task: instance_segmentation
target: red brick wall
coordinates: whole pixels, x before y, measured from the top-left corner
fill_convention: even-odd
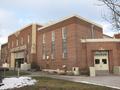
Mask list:
[[[120,34],[115,34],[114,37],[119,39],[120,38]]]
[[[19,42],[18,46],[22,46],[21,43],[21,38],[23,37],[24,38],[23,45],[28,44],[27,41],[28,35],[30,35],[30,44],[31,42],[31,37],[32,33],[31,35],[32,31],[32,26],[28,26],[30,27],[27,27],[20,31],[20,35],[19,33],[18,37],[15,36],[15,33],[11,35],[8,37],[8,41],[10,45],[10,49],[14,48],[14,47],[18,47],[16,45],[17,38],[19,40]],[[14,46],[12,47],[12,40],[14,42]]]
[[[2,65],[2,63],[8,62],[8,43],[1,45],[1,61],[0,65]]]
[[[83,61],[82,56],[81,49],[82,51],[82,45],[80,43],[80,39],[85,37],[90,38],[91,38],[91,24],[89,23],[84,22],[75,17],[69,19],[56,24],[38,31],[37,46],[37,56],[39,65],[43,68],[46,68],[46,64],[49,64],[49,68],[54,69],[61,68],[63,64],[64,65],[67,65],[68,69],[70,69],[74,66],[80,66],[82,68],[87,66],[83,66],[86,65],[81,63],[84,63],[84,59]],[[42,36],[44,32],[46,36],[46,45],[47,45],[46,49],[49,49],[50,52],[51,46],[51,32],[54,31],[55,31],[55,60],[48,59],[50,60],[46,61],[48,60],[42,60]],[[68,56],[66,60],[63,60],[62,57],[62,38],[61,34],[62,35],[61,31],[62,27],[66,27],[67,29],[67,44]],[[102,38],[102,29],[95,26],[94,29],[95,34],[95,38]]]
[[[120,43],[110,42],[105,42],[99,43],[101,42],[87,43],[81,43],[80,39],[91,39],[92,37],[92,27],[91,29],[92,24],[89,23],[74,17],[68,19],[50,26],[49,26],[38,31],[37,32],[37,37],[36,35],[37,41],[37,54],[31,54],[31,45],[32,25],[29,26],[21,30],[19,35],[16,39],[16,37],[15,34],[13,34],[8,37],[8,41],[9,59],[10,61],[10,50],[13,48],[17,47],[16,45],[16,41],[18,37],[19,42],[20,42],[21,42],[21,37],[23,37],[24,38],[23,45],[27,45],[27,49],[30,62],[35,61],[40,67],[44,68],[48,68],[53,69],[62,68],[62,65],[67,65],[68,69],[70,69],[74,66],[79,66],[81,70],[87,70],[89,66],[94,66],[93,52],[96,50],[100,50],[101,48],[109,51],[109,62],[110,70],[112,73],[113,66],[116,65],[120,65],[120,60],[119,62],[120,54],[120,46],[119,48]],[[49,57],[51,54],[51,42],[52,37],[51,36],[53,30],[55,33],[55,59],[53,60],[52,61],[51,57],[47,60],[43,60],[42,57],[42,40],[43,32],[45,35],[46,49],[47,49]],[[67,31],[67,58],[65,59],[62,58],[62,27],[66,27]],[[94,38],[103,38],[103,32],[102,28],[96,26],[95,25],[93,29],[94,34]],[[28,35],[30,35],[30,40],[29,45],[27,42]],[[12,41],[14,42],[14,46],[12,48]],[[38,28],[42,26],[37,25],[37,29]],[[18,46],[22,46],[20,43],[18,45]],[[119,35],[115,37],[119,38]],[[49,65],[49,67],[46,66]]]
[[[16,38],[15,33],[11,35],[8,37],[9,50],[9,61],[11,56],[10,55],[11,54],[10,50],[13,48],[15,48],[21,46],[26,45],[27,46],[26,50],[28,55],[28,60],[26,61],[30,62],[34,61],[32,60],[36,61],[36,55],[32,55],[31,52],[32,38],[32,25],[30,25],[20,30],[20,33]],[[37,25],[36,30],[42,26],[38,25]],[[21,43],[21,39],[23,36],[23,45]],[[16,46],[17,38],[18,40],[18,46]],[[14,42],[14,46],[12,48],[12,42]],[[28,34],[29,36],[29,44],[28,41]],[[37,36],[36,37],[37,39]]]
[[[91,28],[92,24],[81,22],[83,21],[77,21],[76,28],[76,46],[77,50],[76,48],[77,52],[76,50],[77,54],[77,61],[76,66],[79,66],[81,70],[82,69],[86,69],[86,65],[87,61],[84,59],[88,58],[86,56],[87,54],[85,50],[83,49],[87,48],[85,46],[83,47],[81,43],[80,39],[91,39],[92,37],[92,26]],[[93,31],[94,29],[93,33],[94,31],[94,38],[102,38],[103,36],[102,37],[103,33],[103,32],[102,28],[100,28],[96,26],[94,26]]]
[[[69,68],[70,68],[75,65],[76,61],[76,55],[75,40],[75,32],[74,27],[75,29],[75,24],[68,24],[70,25],[66,25],[67,31],[67,45],[68,55],[67,59],[63,59],[62,56],[62,27],[61,27],[54,29],[49,29],[49,31],[46,30],[45,32],[45,30],[41,32],[37,33],[40,35],[38,35],[37,44],[38,49],[37,50],[37,54],[38,62],[41,67],[46,68],[46,64],[49,64],[50,68],[54,69],[59,68],[63,67],[61,66],[63,65],[67,65],[68,67]],[[45,39],[46,43],[46,48],[49,52],[49,56],[51,53],[51,35],[52,31],[55,31],[55,60],[48,59],[50,60],[46,61],[48,60],[43,60],[42,57],[42,36],[44,32],[46,37]]]
[[[95,42],[97,43],[93,42],[95,43],[90,42],[92,43],[88,43],[84,44],[86,43],[82,44],[83,49],[82,47],[82,52],[83,58],[81,58],[85,61],[82,62],[82,66],[88,66],[85,68],[88,68],[90,66],[94,66],[94,59],[93,52],[97,50],[102,50],[100,49],[107,50],[109,53],[109,58],[108,56],[109,60],[109,68],[111,73],[113,69],[113,66],[119,66],[120,64],[119,57],[120,59],[119,53],[120,55],[120,48],[119,47],[120,43],[106,42],[107,43],[103,42],[99,43],[101,42]]]
[[[29,26],[20,31],[20,33],[16,38],[15,33],[13,34],[8,37],[9,50],[9,60],[11,56],[10,55],[11,54],[10,50],[13,48],[15,48],[19,46],[27,45],[27,49],[29,57],[30,57],[31,45],[31,39],[32,35],[31,37],[32,33],[32,26]],[[28,42],[28,35],[30,35],[30,40],[29,38],[30,41],[28,45]],[[21,39],[23,36],[23,45],[21,45]],[[17,38],[18,40],[18,46],[16,46]],[[12,41],[14,43],[12,48]],[[31,62],[31,59],[30,60]]]

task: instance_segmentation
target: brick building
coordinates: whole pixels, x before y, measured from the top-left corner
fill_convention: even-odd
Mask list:
[[[40,26],[41,28],[41,25],[31,24],[14,33],[8,37],[8,49],[9,55],[8,53],[9,57],[8,60],[11,68],[20,67],[21,64],[25,62],[29,63],[36,62],[36,45],[37,41],[36,43],[37,34],[37,30]]]
[[[42,68],[47,69],[58,69],[62,68],[63,65],[66,65],[68,69],[68,70],[72,70],[72,67],[79,67],[81,72],[88,72],[89,67],[94,66],[95,66],[96,70],[104,70],[112,73],[114,65],[115,66],[119,66],[120,64],[119,58],[120,58],[119,54],[120,50],[119,49],[120,39],[116,39],[109,36],[103,34],[103,30],[101,26],[93,22],[78,16],[71,16],[53,23],[49,25],[39,28],[38,34],[37,45],[37,59],[38,63]]]
[[[4,43],[6,44],[1,45],[1,61],[0,62],[3,63],[8,62],[8,43]]]
[[[103,34],[103,30],[101,26],[91,21],[79,16],[75,15],[73,16],[67,17],[58,21],[52,23],[48,25],[43,26],[34,24],[28,26],[13,34],[8,37],[8,64],[9,62],[11,68],[15,68],[18,65],[20,68],[20,64],[24,62],[30,63],[34,62],[39,65],[42,69],[61,69],[63,65],[67,65],[65,66],[70,70],[74,67],[79,67],[81,72],[88,72],[89,67],[94,66],[96,70],[100,71],[104,71],[113,72],[114,65],[115,66],[120,66],[120,46],[119,48],[120,42],[120,34],[116,34],[114,38]]]

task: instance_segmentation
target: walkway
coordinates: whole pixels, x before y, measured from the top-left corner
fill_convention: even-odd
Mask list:
[[[62,79],[71,81],[76,82],[85,83],[97,85],[109,87],[113,88],[120,89],[120,76],[111,76],[113,75],[107,76],[98,76],[94,77],[82,76],[73,76],[59,75],[51,75],[40,72],[35,72],[34,74],[33,72],[31,76],[44,76],[58,79]]]

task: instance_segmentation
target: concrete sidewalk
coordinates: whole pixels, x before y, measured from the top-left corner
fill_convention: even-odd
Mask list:
[[[67,80],[71,81],[76,82],[84,83],[97,85],[104,86],[112,88],[120,89],[120,76],[112,76],[114,75],[106,76],[98,76],[94,77],[84,76],[73,76],[59,75],[50,75],[45,73],[39,72],[35,72],[37,73],[32,73],[31,77],[32,76],[44,76],[53,78]]]
[[[112,88],[120,89],[120,76],[102,76],[92,77],[78,76],[67,76],[55,75],[51,76],[51,74],[49,77],[60,79],[69,80],[70,81],[84,83],[96,85],[104,86]]]

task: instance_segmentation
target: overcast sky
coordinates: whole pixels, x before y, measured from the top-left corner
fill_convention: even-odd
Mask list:
[[[63,17],[69,16],[75,14],[79,15],[88,19],[92,20],[97,23],[102,25],[104,29],[104,33],[108,34],[109,35],[113,35],[113,33],[114,32],[110,31],[110,24],[105,21],[102,17],[102,14],[108,11],[104,6],[99,6],[97,5],[102,4],[96,0],[0,0],[0,44],[7,42],[7,36],[23,27],[24,26],[31,23],[35,22],[40,24],[44,24],[49,22],[50,21],[58,20]]]

